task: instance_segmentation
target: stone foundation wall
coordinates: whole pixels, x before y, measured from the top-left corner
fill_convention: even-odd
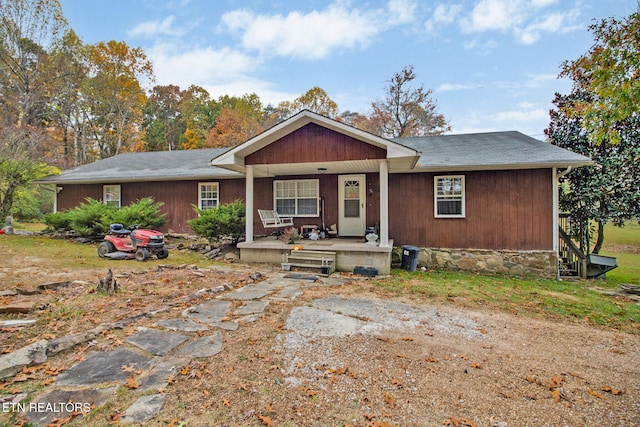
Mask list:
[[[461,270],[468,271],[496,273],[520,276],[531,275],[539,277],[555,279],[557,275],[557,256],[555,251],[506,251],[463,249],[443,249],[421,248],[417,266],[432,269]]]

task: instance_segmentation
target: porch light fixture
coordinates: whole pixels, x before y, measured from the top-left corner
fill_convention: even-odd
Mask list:
[[[317,171],[321,173],[323,173],[327,171],[327,168],[323,167],[319,167],[318,169],[317,167]]]

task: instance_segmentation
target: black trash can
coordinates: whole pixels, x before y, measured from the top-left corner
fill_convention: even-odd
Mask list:
[[[406,245],[402,247],[402,268],[408,271],[416,271],[420,249],[415,246]]]

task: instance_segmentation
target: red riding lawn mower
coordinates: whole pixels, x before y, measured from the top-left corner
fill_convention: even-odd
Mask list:
[[[140,229],[138,224],[126,228],[121,224],[110,224],[110,232],[98,246],[97,251],[99,256],[103,258],[122,259],[130,259],[134,258],[138,261],[145,261],[154,255],[159,259],[164,259],[169,256],[169,252],[164,240],[164,236],[161,232],[147,229]]]

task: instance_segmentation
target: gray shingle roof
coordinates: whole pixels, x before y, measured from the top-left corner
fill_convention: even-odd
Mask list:
[[[393,141],[414,149],[421,153],[420,157],[416,166],[416,170],[467,170],[536,168],[578,166],[592,163],[589,158],[525,135],[516,131],[467,134],[404,138],[398,138]]]
[[[144,181],[184,180],[217,177],[241,177],[239,173],[216,167],[210,165],[211,159],[225,152],[228,148],[216,149],[184,150],[153,152],[125,153],[84,165],[65,171],[61,175],[50,176],[37,181],[39,183],[100,183]]]
[[[579,166],[592,163],[589,158],[530,137],[516,131],[404,138],[397,138],[392,141],[421,152],[420,157],[414,171],[447,171],[536,168]],[[216,149],[184,150],[156,152],[126,153],[68,170],[59,175],[46,177],[35,182],[40,183],[114,183],[138,181],[155,181],[243,177],[240,173],[210,165],[211,160],[229,150],[228,148]]]

